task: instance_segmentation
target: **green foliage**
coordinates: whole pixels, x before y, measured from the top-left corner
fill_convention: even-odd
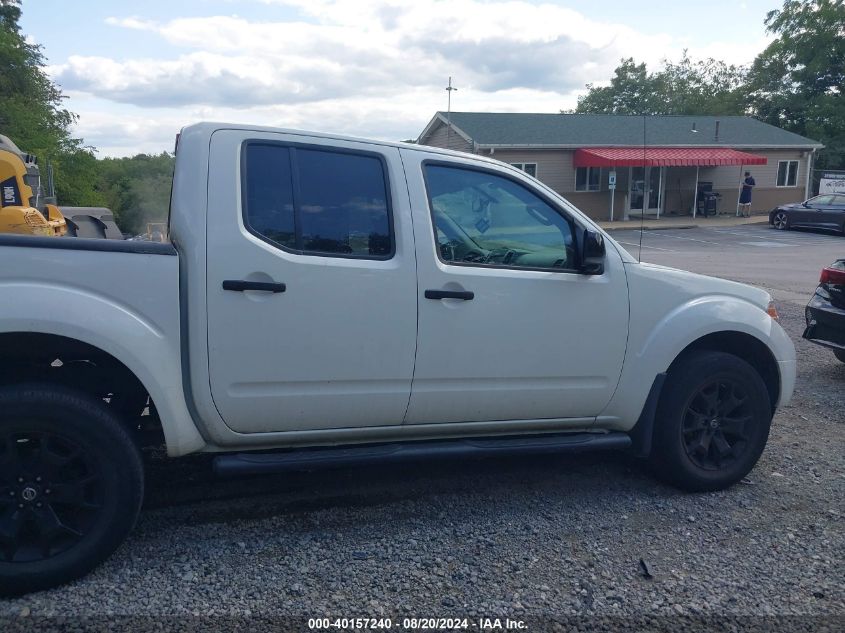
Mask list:
[[[656,96],[656,87],[654,77],[648,73],[644,63],[636,64],[632,58],[621,59],[621,64],[615,70],[609,86],[603,87],[587,84],[589,92],[578,99],[577,113],[610,114],[658,114],[662,107]]]
[[[747,69],[711,59],[693,62],[685,53],[678,63],[664,60],[662,69],[652,73],[632,58],[622,59],[608,86],[587,85],[588,93],[579,99],[576,113],[630,114],[751,115],[765,122],[819,141],[826,146],[819,154],[816,164],[819,168],[845,169],[845,0],[784,0],[782,8],[768,13],[765,22],[768,31],[777,36]]]
[[[163,152],[157,155],[140,154],[130,158],[107,158],[97,161],[96,187],[104,198],[106,206],[114,211],[118,224],[123,231],[136,234],[146,231],[147,222],[164,222],[167,218],[172,178],[175,161],[173,154]]]
[[[742,86],[746,72],[744,68],[712,59],[692,61],[685,52],[677,63],[664,60],[662,69],[650,74],[644,63],[636,64],[633,58],[622,59],[620,65],[615,70],[609,86],[600,87],[588,84],[589,93],[579,98],[576,113],[669,115],[674,114],[708,114],[717,115],[742,114],[744,110]]]
[[[70,130],[76,119],[75,115],[63,107],[64,98],[60,90],[43,71],[45,60],[40,47],[27,42],[21,32],[18,24],[21,12],[19,0],[0,0],[0,131],[10,137],[23,150],[38,156],[42,167],[50,162],[54,169],[56,191],[59,203],[64,206],[106,206],[113,210],[119,225],[126,232],[139,233],[146,230],[146,222],[166,220],[174,158],[166,153],[156,156],[141,155],[131,158],[97,160],[92,148],[84,147],[81,140],[73,137]]]
[[[777,37],[755,60],[749,74],[750,103],[753,113],[762,120],[823,142],[827,147],[819,153],[817,164],[820,168],[845,168],[845,63],[845,3],[841,0],[786,0],[781,9],[769,12],[765,22],[768,31]]]
[[[0,0],[0,131],[11,138],[22,149],[39,157],[40,165],[53,164],[56,176],[56,189],[61,205],[102,205],[103,199],[95,189],[96,160],[90,148],[83,147],[82,141],[71,136],[70,127],[75,120],[75,115],[63,107],[63,95],[43,70],[45,59],[39,46],[28,43],[20,31],[18,23],[21,13],[19,0]]]

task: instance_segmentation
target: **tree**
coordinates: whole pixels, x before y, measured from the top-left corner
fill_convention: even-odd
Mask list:
[[[588,93],[580,98],[575,112],[581,113],[666,115],[671,114],[706,114],[719,115],[742,114],[744,110],[744,94],[742,90],[746,72],[744,68],[712,59],[693,61],[685,52],[677,63],[664,60],[662,69],[650,74],[644,63],[636,64],[633,58],[622,59],[620,65],[615,70],[609,86],[603,87],[587,84]]]
[[[130,158],[107,158],[96,161],[98,173],[94,184],[105,199],[105,204],[115,212],[116,220],[122,231],[138,234],[145,231],[147,222],[166,222],[169,205],[170,192],[175,160],[174,155],[164,152],[158,155],[148,155],[140,154]]]
[[[648,74],[645,63],[636,64],[633,58],[621,59],[621,64],[615,70],[609,86],[603,87],[587,84],[588,93],[578,99],[577,113],[613,114],[658,114],[662,106],[657,98],[657,83],[653,75]]]
[[[64,98],[61,91],[44,72],[45,59],[40,46],[27,42],[18,24],[21,15],[20,0],[0,0],[0,132],[8,136],[22,149],[37,156],[42,164],[51,163],[55,166],[57,193],[62,204],[73,205],[99,205],[104,201],[92,185],[95,159],[91,148],[84,147],[81,140],[72,136],[71,127],[77,117],[64,107]]]
[[[820,152],[816,165],[823,168],[845,168],[845,2],[841,0],[786,0],[781,9],[768,12],[765,22],[768,31],[778,36],[755,60],[750,70],[748,87],[752,112],[760,119],[783,128],[821,141],[827,147]]]

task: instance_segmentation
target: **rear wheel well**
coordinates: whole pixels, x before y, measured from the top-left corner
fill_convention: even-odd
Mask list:
[[[163,433],[155,406],[145,387],[129,368],[112,355],[96,347],[78,340],[57,335],[27,332],[0,333],[0,386],[33,382],[59,384],[72,388],[103,400],[116,409],[122,419],[142,446],[157,446],[163,443]]]
[[[672,367],[677,364],[679,359],[691,352],[704,350],[711,351],[718,351],[733,355],[740,358],[748,363],[758,372],[766,386],[772,410],[774,413],[780,393],[780,376],[776,360],[765,343],[751,335],[740,332],[729,331],[710,334],[698,339],[686,347],[673,362],[668,371],[671,373]]]

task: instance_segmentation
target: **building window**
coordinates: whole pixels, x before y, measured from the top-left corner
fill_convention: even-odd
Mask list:
[[[518,169],[523,171],[529,175],[536,178],[537,172],[537,163],[510,163],[510,165]]]
[[[576,170],[576,191],[600,191],[600,180],[601,168],[597,167],[578,167]]]
[[[373,259],[389,259],[394,252],[386,169],[379,155],[270,143],[248,142],[245,149],[244,172],[244,222],[250,232],[278,247],[300,254]]]
[[[795,187],[797,183],[798,168],[799,160],[785,160],[783,161],[778,161],[777,187]]]

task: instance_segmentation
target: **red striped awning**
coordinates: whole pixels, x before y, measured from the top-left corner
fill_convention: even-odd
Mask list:
[[[603,147],[601,148],[583,148],[575,150],[574,167],[613,167],[636,166],[712,166],[735,165],[767,165],[767,157],[727,148],[673,148],[669,147],[625,148]]]

